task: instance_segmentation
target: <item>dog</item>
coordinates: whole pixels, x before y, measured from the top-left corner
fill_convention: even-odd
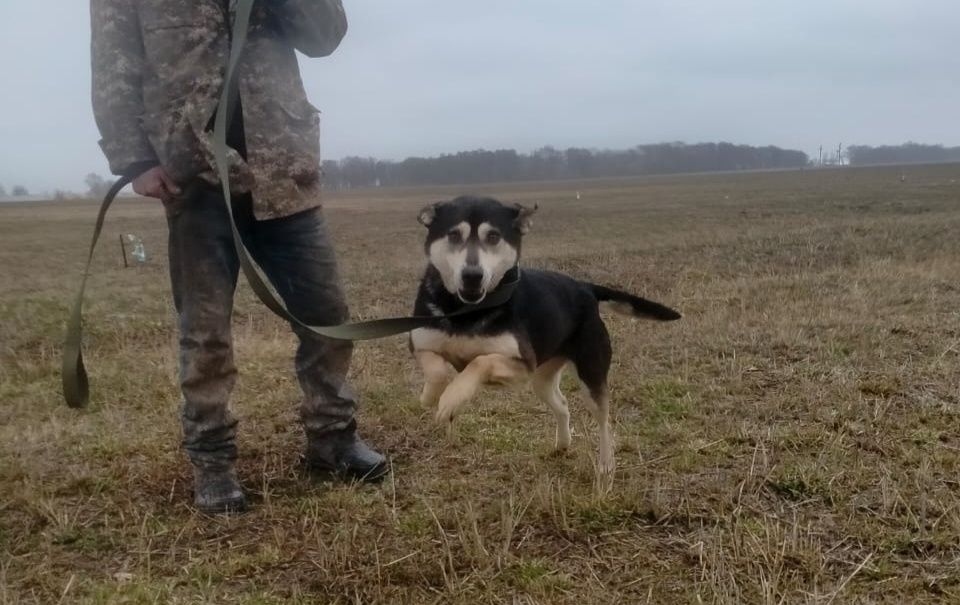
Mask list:
[[[438,317],[436,325],[411,330],[408,346],[424,374],[424,384],[420,399],[425,406],[436,407],[436,418],[453,435],[453,419],[483,384],[512,385],[530,381],[537,396],[545,402],[556,418],[556,450],[567,450],[571,440],[567,402],[559,387],[564,367],[572,364],[588,396],[584,398],[599,425],[598,470],[610,474],[615,466],[607,377],[612,355],[610,337],[599,312],[599,302],[610,303],[615,310],[633,317],[670,321],[682,317],[676,310],[625,292],[577,280],[560,273],[519,268],[522,240],[531,228],[536,209],[483,197],[462,196],[450,201],[439,202],[421,209],[417,220],[427,228],[424,249],[428,262],[416,296],[414,315]],[[500,305],[483,308],[482,301],[499,287],[516,281],[511,297]],[[451,379],[450,365],[457,372]]]

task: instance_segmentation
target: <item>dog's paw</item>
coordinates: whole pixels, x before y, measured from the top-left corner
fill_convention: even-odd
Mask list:
[[[599,476],[608,477],[612,477],[615,472],[615,463],[613,459],[601,459],[597,461],[596,467],[596,471]]]
[[[448,442],[453,445],[458,445],[460,441],[459,435],[455,424],[453,416],[446,416],[442,417],[438,412],[436,418],[438,425],[444,432]]]
[[[596,494],[601,497],[606,496],[612,492],[614,485],[614,479],[615,475],[613,467],[610,467],[606,470],[602,470],[598,467],[594,482],[594,489]]]
[[[448,442],[452,445],[460,445],[460,438],[452,419],[446,424],[446,434]]]
[[[448,393],[444,392],[438,399],[437,408],[435,415],[436,422],[442,426],[444,426],[453,422],[455,414],[458,408],[457,402],[454,398],[450,397]]]
[[[455,444],[459,442],[457,433],[454,422],[454,415],[448,406],[444,406],[442,400],[435,415],[435,420],[438,426],[445,430],[447,438],[451,443]]]

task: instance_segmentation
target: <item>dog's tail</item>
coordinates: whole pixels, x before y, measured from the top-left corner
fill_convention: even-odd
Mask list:
[[[648,318],[663,321],[673,321],[681,318],[681,314],[667,306],[621,291],[593,284],[589,284],[598,302],[609,302],[612,309],[622,314],[639,318]]]

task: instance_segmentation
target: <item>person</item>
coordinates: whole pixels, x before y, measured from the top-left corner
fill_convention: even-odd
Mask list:
[[[219,182],[213,172],[212,127],[223,82],[234,11],[229,0],[91,0],[92,44],[92,101],[102,149],[114,174],[134,176],[133,187],[138,194],[162,200],[168,224],[170,277],[178,322],[183,446],[193,467],[195,505],[211,514],[244,510],[248,502],[235,472],[237,420],[227,406],[237,375],[231,338],[231,316],[239,264]],[[240,101],[228,129],[230,183],[235,219],[245,244],[272,281],[291,312],[309,325],[335,325],[349,317],[334,253],[320,205],[319,112],[308,101],[299,72],[296,50],[310,57],[328,56],[337,48],[348,28],[341,0],[258,0],[251,15],[248,41],[238,67]],[[293,325],[299,341],[294,364],[303,396],[300,415],[306,438],[304,461],[307,468],[350,480],[377,481],[390,471],[385,459],[358,436],[355,422],[356,396],[346,378],[352,351],[352,343],[326,339]]]

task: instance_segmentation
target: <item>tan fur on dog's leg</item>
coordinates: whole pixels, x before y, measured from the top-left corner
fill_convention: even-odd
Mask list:
[[[478,356],[467,365],[465,369],[453,379],[440,396],[436,419],[440,424],[447,424],[452,423],[454,417],[461,407],[473,397],[482,384],[489,383],[506,384],[528,376],[529,372],[522,360],[511,358],[496,354]]]
[[[425,382],[420,397],[420,402],[426,407],[431,408],[437,405],[442,393],[449,381],[450,372],[446,362],[440,355],[431,351],[416,351],[415,356],[423,373]]]
[[[612,473],[617,464],[614,459],[613,446],[613,432],[610,428],[610,395],[605,393],[596,400],[597,406],[597,422],[600,426],[600,472],[605,474]]]
[[[595,415],[598,425],[599,432],[598,461],[599,470],[601,474],[612,474],[615,468],[614,447],[613,438],[609,420],[610,405],[608,392],[605,391],[592,397],[592,401],[596,407]]]
[[[538,367],[533,376],[533,388],[538,397],[545,402],[554,414],[556,421],[556,441],[555,446],[557,451],[567,450],[571,442],[570,417],[566,399],[560,389],[560,382],[567,360],[558,357]]]

